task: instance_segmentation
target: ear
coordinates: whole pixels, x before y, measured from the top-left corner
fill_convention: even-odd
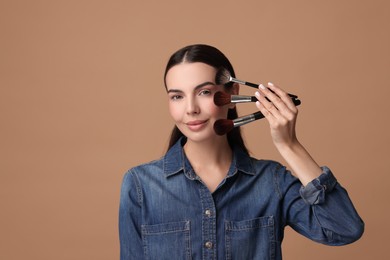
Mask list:
[[[239,90],[240,86],[238,83],[234,83],[230,90],[229,91],[230,94],[233,95],[237,95],[239,94]],[[229,106],[229,109],[231,109],[235,108],[236,103],[235,105],[235,103],[231,103]]]

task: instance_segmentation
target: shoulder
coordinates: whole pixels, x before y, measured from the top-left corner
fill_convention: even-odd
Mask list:
[[[137,165],[130,168],[124,173],[123,179],[123,183],[134,182],[132,181],[139,182],[140,177],[141,179],[145,175],[162,173],[163,171],[163,158],[159,158],[159,159],[154,160]]]
[[[250,157],[250,161],[256,175],[261,174],[280,174],[281,172],[285,172],[287,171],[286,167],[279,162],[277,161],[265,159],[259,159],[252,157]]]
[[[135,197],[139,202],[143,200],[142,191],[143,187],[145,187],[144,183],[150,183],[150,180],[154,178],[151,176],[163,176],[162,158],[155,160],[140,164],[130,168],[124,174],[122,178],[121,188],[122,194],[125,198],[129,194]],[[158,177],[156,178],[162,178]]]
[[[272,175],[272,173],[277,171],[284,167],[278,162],[273,160],[259,159],[250,154],[246,153],[241,149],[234,148],[234,162],[238,170],[248,174],[257,176],[262,178],[266,176]]]
[[[155,172],[151,170],[163,169],[163,157],[161,158],[147,162],[131,167],[125,174],[127,175],[136,174],[144,174],[153,172]]]
[[[257,159],[252,157],[250,157],[256,177],[257,176],[261,177],[262,179],[266,179],[274,185],[277,190],[281,193],[290,186],[296,183],[299,183],[299,181],[284,165],[279,162],[272,160]]]
[[[260,159],[250,156],[250,159],[252,163],[253,163],[255,167],[258,167],[263,168],[261,167],[273,168],[277,167],[282,166],[281,163],[278,162],[273,160],[265,159]]]

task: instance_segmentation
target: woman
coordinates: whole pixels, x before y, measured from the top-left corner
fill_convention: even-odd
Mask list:
[[[218,90],[237,95],[240,87],[236,84],[218,85],[215,79],[218,68],[224,68],[234,77],[234,71],[228,59],[216,48],[206,45],[190,45],[179,50],[171,56],[166,68],[164,79],[168,97],[169,111],[175,123],[167,153],[161,159],[132,168],[124,176],[121,193],[119,220],[121,259],[282,259],[281,246],[286,225],[312,240],[329,245],[341,245],[350,243],[360,238],[364,229],[364,225],[345,191],[336,180],[329,168],[318,166],[298,140],[295,133],[297,110],[286,92],[273,84],[261,85],[256,93],[258,110],[262,112],[269,124],[273,143],[288,164],[294,176],[284,167],[275,161],[261,160],[250,157],[241,136],[239,128],[235,128],[226,135],[220,136],[214,133],[213,126],[215,121],[224,118],[235,119],[237,115],[235,105],[230,104],[219,108],[213,102],[214,95]]]

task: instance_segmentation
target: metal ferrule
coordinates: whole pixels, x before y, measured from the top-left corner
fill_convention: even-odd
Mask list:
[[[245,85],[246,82],[232,77],[231,77],[228,79],[232,82],[238,83],[242,85]]]
[[[243,103],[252,102],[252,98],[251,96],[237,95],[231,95],[231,103]]]
[[[255,120],[256,120],[255,116],[252,114],[245,116],[234,119],[233,122],[234,127],[242,126],[243,125],[251,122]]]

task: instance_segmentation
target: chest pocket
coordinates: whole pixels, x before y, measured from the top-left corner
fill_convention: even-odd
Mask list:
[[[225,234],[226,256],[226,260],[249,259],[271,260],[275,259],[275,246],[276,246],[274,230],[274,220],[273,216],[269,216],[265,217],[262,217],[250,220],[238,221],[225,221]]]
[[[176,259],[184,259],[188,260],[191,259],[190,232],[190,221],[183,221],[179,222],[175,222],[153,225],[142,225],[142,237],[144,250],[144,254],[146,259],[159,259],[163,260],[165,259],[169,260]]]

